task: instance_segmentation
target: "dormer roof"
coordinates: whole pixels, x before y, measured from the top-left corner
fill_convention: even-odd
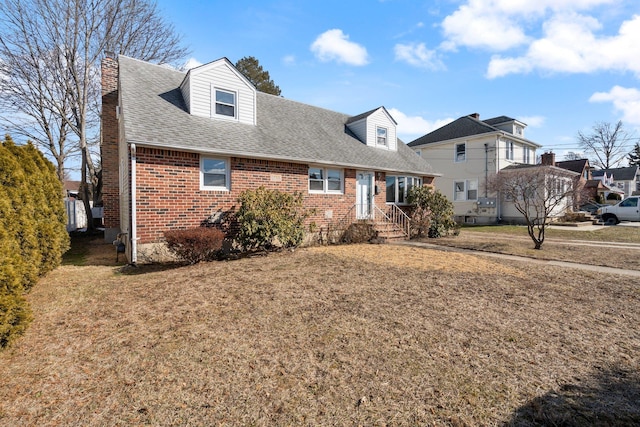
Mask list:
[[[374,113],[379,110],[383,110],[384,112],[394,124],[395,125],[397,125],[397,122],[395,120],[383,105],[379,107],[375,108],[364,113],[360,114],[356,116],[350,117],[346,124],[350,124],[371,116]]]
[[[186,80],[185,73],[119,55],[121,119],[126,142],[143,146],[237,157],[265,159],[311,164],[332,165],[349,168],[411,174],[436,176],[428,162],[416,154],[401,141],[397,142],[397,151],[377,149],[366,145],[348,130],[347,123],[355,117],[256,91],[255,95],[256,125],[190,114],[180,87]],[[384,117],[388,113],[382,106],[371,111],[367,117]],[[230,64],[227,59],[223,59],[223,64]]]
[[[410,142],[407,146],[414,147],[456,139],[472,137],[474,136],[493,133],[498,134],[507,134],[511,137],[516,138],[529,144],[536,147],[541,147],[541,145],[500,129],[496,126],[506,123],[514,122],[520,125],[526,126],[525,124],[509,117],[505,116],[501,116],[482,121],[477,113],[465,116],[461,117],[448,124]]]

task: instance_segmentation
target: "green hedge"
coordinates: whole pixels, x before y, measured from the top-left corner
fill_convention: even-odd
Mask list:
[[[62,197],[62,185],[58,179],[53,165],[31,144],[17,146],[8,135],[0,146],[0,348],[5,347],[26,328],[31,317],[24,295],[37,281],[39,277],[60,265],[62,254],[69,248],[69,237],[66,231],[65,209]]]

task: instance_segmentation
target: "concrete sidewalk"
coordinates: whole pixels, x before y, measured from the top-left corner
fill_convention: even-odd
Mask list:
[[[636,277],[640,278],[640,271],[585,264],[561,261],[549,260],[541,260],[527,257],[488,252],[443,246],[435,244],[413,241],[398,241],[391,243],[393,244],[426,248],[443,251],[464,253],[487,257],[526,262],[544,266],[555,266],[599,272],[606,274],[615,274]]]

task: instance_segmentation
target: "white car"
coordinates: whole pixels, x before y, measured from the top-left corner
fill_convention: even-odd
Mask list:
[[[640,196],[631,196],[612,206],[605,206],[598,209],[596,213],[606,224],[617,224],[621,221],[640,221]]]

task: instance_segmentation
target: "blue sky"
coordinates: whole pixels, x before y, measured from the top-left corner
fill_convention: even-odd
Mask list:
[[[541,150],[554,150],[559,161],[567,151],[579,152],[576,137],[579,130],[588,133],[597,122],[622,120],[628,130],[640,129],[640,3],[636,0],[447,0],[294,1],[284,0],[234,1],[160,0],[157,5],[168,21],[172,22],[191,51],[190,65],[206,63],[225,56],[234,63],[243,56],[254,56],[269,73],[286,98],[353,115],[384,105],[396,119],[400,138],[408,142],[458,117],[477,112],[483,120],[503,114],[528,123],[525,137],[544,146]]]

